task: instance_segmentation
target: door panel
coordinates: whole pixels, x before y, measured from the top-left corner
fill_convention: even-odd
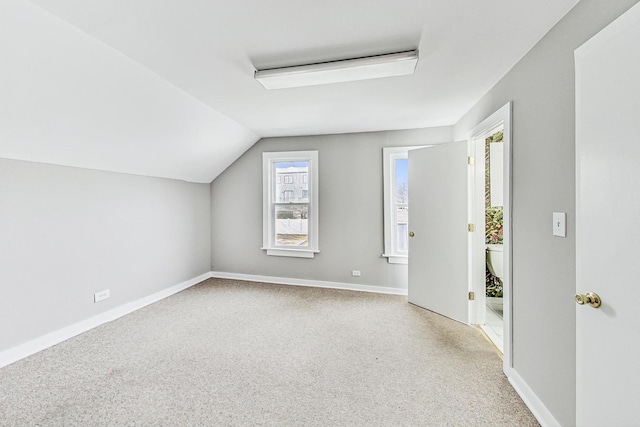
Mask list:
[[[577,423],[581,426],[625,426],[638,425],[637,405],[640,386],[640,370],[637,365],[640,355],[640,283],[640,228],[638,222],[640,215],[640,168],[637,163],[640,158],[640,56],[637,49],[640,38],[640,5],[637,5],[578,49],[576,53],[576,154],[577,166],[576,241],[576,293],[596,292],[602,299],[602,307],[576,306],[576,351]]]
[[[459,321],[468,323],[468,287],[467,174],[467,142],[455,142],[409,151],[409,228],[415,235],[409,239],[409,272],[408,295],[409,302]]]

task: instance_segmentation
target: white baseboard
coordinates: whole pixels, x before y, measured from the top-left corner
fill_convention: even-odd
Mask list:
[[[511,384],[540,424],[543,427],[553,427],[560,426],[560,424],[528,385],[516,371],[512,368],[505,371],[505,373]]]
[[[45,335],[4,351],[0,353],[0,368],[8,365],[80,334],[103,324],[114,320],[177,293],[211,277],[211,271],[148,296],[122,305],[97,315]]]
[[[279,277],[234,273],[211,271],[211,277],[218,278],[230,279],[277,284],[314,287],[336,289],[349,290],[398,295],[407,295],[407,289],[369,285],[322,281],[315,280],[288,278]]]
[[[222,278],[274,284],[279,284],[349,290],[398,295],[407,295],[407,289],[335,282],[331,282],[257,275],[211,271],[148,296],[122,305],[105,312],[4,351],[0,353],[0,368],[32,355],[96,327],[122,317],[146,306],[161,300],[210,278]],[[514,388],[543,427],[550,427],[561,426],[558,422],[526,383],[514,369],[509,369],[504,371]]]

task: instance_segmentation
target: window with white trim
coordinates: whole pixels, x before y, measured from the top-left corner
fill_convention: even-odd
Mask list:
[[[263,152],[263,250],[267,250],[267,255],[312,258],[318,251],[318,151],[299,151],[295,152]]]
[[[413,149],[421,148],[425,146],[416,146],[412,147],[383,147],[384,206],[384,252],[383,256],[388,258],[388,263],[408,264],[408,214],[409,210],[408,189],[408,152]]]

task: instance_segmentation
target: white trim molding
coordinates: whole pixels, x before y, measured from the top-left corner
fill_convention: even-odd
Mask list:
[[[534,392],[522,378],[512,367],[504,370],[509,381],[531,412],[541,425],[543,427],[556,427],[561,425]]]
[[[130,302],[124,304],[107,311],[42,336],[4,351],[0,353],[0,368],[8,365],[46,349],[106,323],[110,322],[186,289],[212,277],[211,271],[203,274],[140,299]]]
[[[387,253],[383,254],[382,253],[382,257],[386,257],[388,259],[388,263],[393,264],[403,264],[407,265],[408,263],[408,255],[397,255],[385,254]]]
[[[315,254],[321,252],[317,250],[293,249],[287,249],[283,248],[279,249],[274,249],[263,247],[261,249],[267,251],[267,255],[274,256],[299,257],[297,258],[314,258]]]
[[[407,295],[407,288],[402,288],[386,287],[371,285],[366,285],[346,283],[322,281],[305,279],[289,278],[236,273],[212,271],[210,277],[218,278],[275,284],[324,288],[348,290],[397,295]]]

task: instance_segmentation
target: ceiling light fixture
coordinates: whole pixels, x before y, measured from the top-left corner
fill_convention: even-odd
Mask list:
[[[305,65],[255,71],[254,78],[267,89],[277,89],[317,85],[405,75],[413,74],[419,57],[418,50],[358,58]]]

